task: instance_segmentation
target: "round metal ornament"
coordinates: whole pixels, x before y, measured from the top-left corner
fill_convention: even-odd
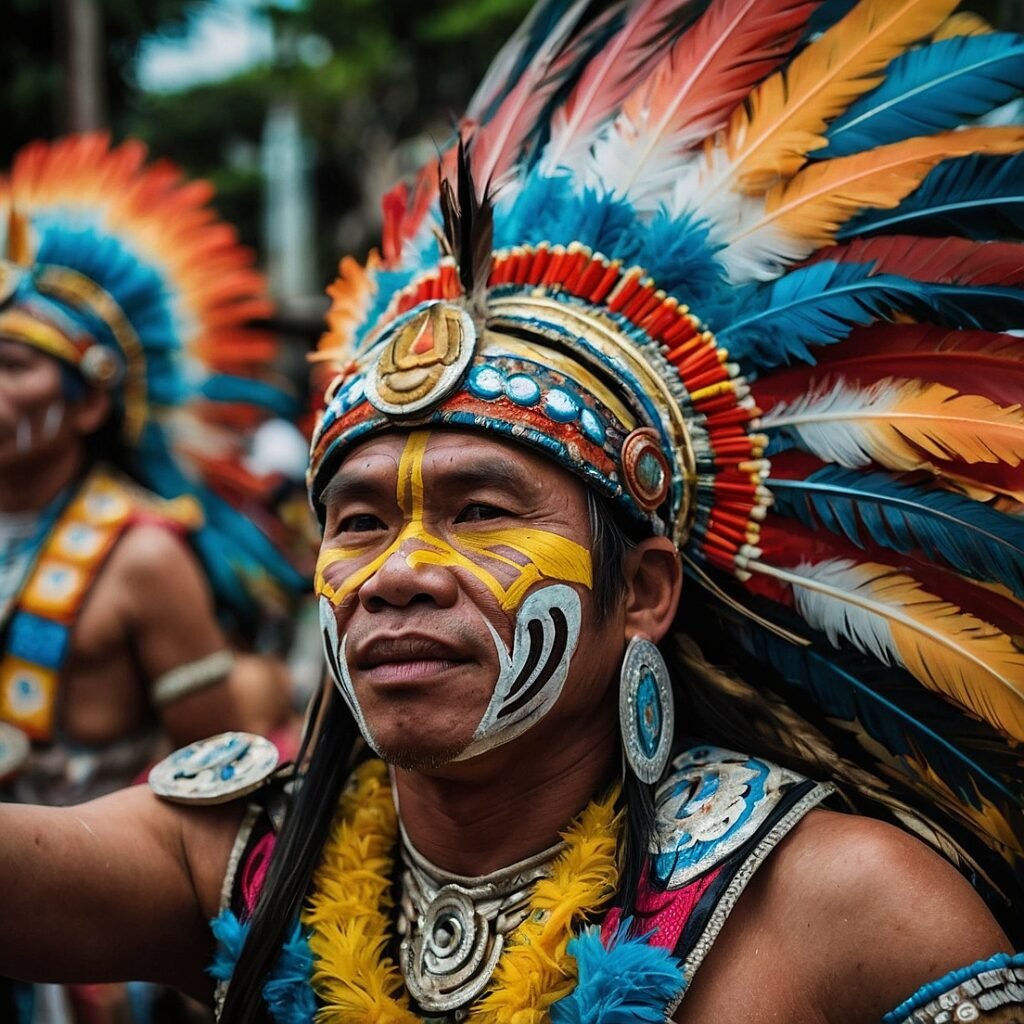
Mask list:
[[[458,386],[476,351],[477,332],[471,317],[464,309],[452,303],[437,301],[430,303],[395,329],[367,374],[365,389],[367,401],[381,412],[394,417],[410,416],[431,408],[449,396]]]
[[[256,790],[276,769],[279,757],[277,749],[270,741],[258,735],[241,732],[229,732],[198,741],[173,753],[152,768],[148,777],[149,785],[157,795],[171,802],[205,805],[225,803]]]
[[[624,482],[629,493],[644,511],[652,511],[661,506],[668,496],[671,482],[671,474],[666,456],[663,452],[657,432],[653,428],[637,428],[627,436],[622,447],[621,458]]]
[[[668,763],[674,731],[674,697],[666,665],[657,646],[645,638],[633,637],[627,647],[620,674],[619,709],[621,735],[625,758],[631,769],[641,781],[652,784],[658,781]]]

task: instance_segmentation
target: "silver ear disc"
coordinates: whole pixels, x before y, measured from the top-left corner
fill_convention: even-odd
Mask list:
[[[674,698],[666,664],[656,645],[646,639],[633,637],[627,647],[620,674],[619,709],[621,736],[626,761],[639,779],[648,784],[657,783],[669,759],[674,732]]]

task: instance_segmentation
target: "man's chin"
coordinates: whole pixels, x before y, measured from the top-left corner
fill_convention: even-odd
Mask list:
[[[385,762],[402,770],[415,771],[426,771],[442,768],[452,763],[468,747],[468,742],[440,746],[436,744],[411,742],[407,738],[394,742],[375,740],[371,745]]]

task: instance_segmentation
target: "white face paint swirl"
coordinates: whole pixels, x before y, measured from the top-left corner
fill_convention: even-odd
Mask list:
[[[519,737],[550,711],[559,698],[567,678],[570,664],[578,645],[581,623],[581,601],[575,590],[562,583],[539,588],[524,600],[517,613],[512,649],[508,650],[492,625],[488,626],[497,651],[500,669],[491,698],[468,746],[454,759],[462,762]],[[333,677],[363,736],[372,749],[380,753],[359,704],[349,671],[346,654],[347,636],[339,640],[333,605],[321,596],[320,605],[321,630],[326,658]]]

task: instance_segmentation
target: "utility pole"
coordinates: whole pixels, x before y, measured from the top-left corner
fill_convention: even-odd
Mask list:
[[[103,28],[98,0],[62,0],[62,9],[65,47],[64,60],[64,105],[67,130],[71,132],[94,131],[106,127],[103,80]]]

